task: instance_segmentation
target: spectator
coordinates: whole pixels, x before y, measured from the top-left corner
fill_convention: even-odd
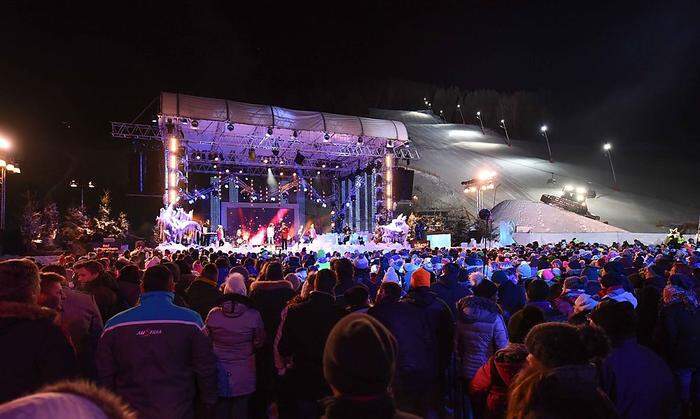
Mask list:
[[[326,342],[323,357],[323,367],[324,375],[334,394],[333,399],[327,403],[324,417],[328,419],[349,419],[354,418],[375,419],[411,419],[415,416],[396,410],[390,391],[396,368],[397,344],[391,333],[379,322],[372,317],[364,314],[351,314],[338,322],[332,330]],[[364,368],[356,368],[360,364]]]
[[[137,411],[140,418],[185,418],[194,416],[195,395],[198,395],[206,412],[212,412],[217,399],[216,362],[209,340],[203,332],[204,326],[200,316],[194,311],[174,305],[174,283],[170,272],[165,266],[154,266],[147,269],[143,277],[141,298],[137,306],[114,317],[107,322],[98,346],[97,365],[100,383],[122,397]]]
[[[554,307],[568,319],[574,315],[574,308],[576,300],[578,297],[585,293],[585,281],[583,277],[577,276],[569,276],[564,281],[562,292],[554,301]]]
[[[344,292],[356,285],[354,274],[354,268],[352,262],[346,258],[339,258],[337,259],[332,259],[331,268],[335,273],[337,277],[337,284],[333,292],[339,307],[343,307],[347,304],[344,300]]]
[[[207,263],[204,267],[201,275],[191,284],[187,290],[187,303],[191,309],[199,313],[200,317],[205,319],[209,312],[216,304],[221,295],[217,285],[217,281],[218,271],[216,265]]]
[[[335,324],[342,316],[341,310],[337,307],[332,293],[337,281],[335,272],[327,269],[321,269],[316,275],[314,289],[306,300],[299,303],[289,308],[278,346],[281,357],[291,357],[292,363],[286,374],[288,396],[294,397],[296,404],[296,414],[301,417],[314,417],[319,415],[319,407],[316,401],[323,397],[330,395],[330,391],[323,377],[322,364],[323,351],[328,335]]]
[[[614,406],[598,386],[595,368],[590,363],[593,357],[601,352],[599,346],[587,341],[587,335],[571,325],[553,322],[535,325],[524,340],[529,353],[527,365],[512,384],[506,417],[510,419],[539,418],[561,418],[582,419],[599,418],[604,419],[617,417]]]
[[[617,302],[610,300],[598,305],[590,315],[591,322],[603,329],[611,342],[612,350],[603,361],[600,368],[601,387],[606,391],[621,418],[676,418],[680,412],[679,400],[675,390],[674,378],[667,364],[652,351],[636,342],[636,317],[633,306],[627,302]]]
[[[447,304],[451,311],[453,318],[456,317],[457,313],[456,303],[464,297],[473,294],[468,284],[457,282],[460,274],[460,269],[458,265],[454,263],[448,263],[442,270],[442,274],[438,277],[437,281],[430,286],[431,291],[437,294],[438,297]]]
[[[523,308],[526,303],[526,296],[524,287],[518,283],[517,275],[512,270],[502,270],[494,272],[492,276],[492,280],[498,287],[497,301],[503,312],[504,320],[508,320],[511,314]]]
[[[367,288],[363,285],[356,285],[345,291],[344,298],[346,305],[344,308],[346,313],[350,313],[357,312],[366,313],[370,306],[369,301],[369,293]]]
[[[546,321],[551,322],[558,322],[567,320],[566,316],[554,308],[551,303],[547,300],[549,297],[549,287],[544,279],[533,279],[528,285],[526,290],[527,304],[529,306],[534,306],[540,308],[544,313]]]
[[[141,278],[142,274],[138,267],[131,264],[129,264],[120,269],[118,279],[118,285],[120,294],[125,298],[130,307],[135,306],[140,296],[141,282]]]
[[[606,273],[601,277],[600,282],[602,289],[598,294],[601,298],[601,301],[612,300],[619,302],[625,301],[630,303],[635,309],[637,305],[637,300],[633,294],[623,288],[623,283],[626,279],[623,274],[611,271]]]
[[[700,361],[700,352],[696,346],[700,339],[700,304],[694,289],[694,279],[682,274],[675,274],[670,277],[667,285],[663,291],[660,311],[655,336],[657,344],[675,376],[685,414],[700,415]]]
[[[119,299],[118,288],[115,281],[105,273],[102,265],[98,261],[91,260],[80,263],[75,266],[75,271],[78,282],[78,289],[93,296],[100,311],[102,319],[107,320],[122,310],[127,308],[127,303],[121,304]]]
[[[224,283],[224,293],[218,305],[211,310],[206,320],[206,332],[212,340],[214,353],[218,359],[219,395],[216,411],[216,418],[248,418],[248,404],[251,394],[256,390],[255,350],[261,348],[265,340],[265,333],[262,319],[259,312],[253,308],[253,303],[246,295],[245,279],[240,273],[233,273],[228,275]]]
[[[508,390],[515,377],[525,366],[528,353],[524,340],[528,332],[536,325],[544,322],[544,315],[540,309],[532,306],[528,306],[514,313],[508,323],[509,344],[504,348],[499,350],[483,365],[478,370],[469,385],[469,393],[476,416],[488,419],[504,417],[507,408],[508,396]]]
[[[474,290],[474,295],[463,298],[458,303],[459,314],[457,320],[455,343],[455,354],[459,376],[465,383],[469,383],[478,369],[497,351],[505,347],[508,343],[506,328],[500,309],[496,303],[497,286],[485,278]]]
[[[0,369],[2,376],[0,383],[0,404],[34,391],[46,384],[72,376],[76,368],[75,353],[63,332],[54,322],[56,311],[37,305],[40,287],[39,271],[34,263],[25,259],[15,259],[0,262],[0,358]]]
[[[230,263],[228,258],[223,256],[216,259],[215,263],[217,270],[217,288],[220,288],[224,282],[228,274],[231,267]]]
[[[34,393],[4,404],[0,405],[0,418],[31,418],[35,419],[92,418],[127,419],[137,419],[136,413],[115,394],[88,381],[62,381],[45,387]]]

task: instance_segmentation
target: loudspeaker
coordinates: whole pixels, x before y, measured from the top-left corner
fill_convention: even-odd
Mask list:
[[[394,200],[399,201],[412,200],[413,194],[414,171],[400,167],[394,168],[393,189]]]

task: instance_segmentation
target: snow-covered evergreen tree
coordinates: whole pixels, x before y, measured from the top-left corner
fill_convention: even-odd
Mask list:
[[[113,237],[117,239],[121,239],[125,237],[128,231],[128,220],[126,220],[126,214],[124,214],[124,220],[121,219],[121,213],[118,220],[113,219],[111,215],[111,196],[109,191],[105,190],[100,200],[97,217],[93,218],[93,225],[95,238],[100,239],[108,237]],[[125,231],[123,227],[127,228]]]
[[[83,248],[86,243],[91,239],[94,232],[91,227],[91,222],[87,215],[84,207],[71,207],[66,211],[65,216],[60,229],[60,236],[65,246],[70,249]]]
[[[56,246],[56,239],[58,234],[60,214],[56,203],[48,200],[41,212],[41,230],[40,234],[42,242],[41,243],[41,247],[51,249]]]
[[[35,250],[41,242],[41,238],[42,224],[41,219],[42,215],[37,203],[35,196],[28,190],[24,196],[26,201],[23,211],[20,229],[25,247],[29,251]]]

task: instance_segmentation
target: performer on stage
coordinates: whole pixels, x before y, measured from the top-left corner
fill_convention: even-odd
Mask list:
[[[219,246],[223,246],[225,243],[225,233],[222,225],[218,225],[216,232],[217,239],[218,243]]]
[[[288,246],[289,235],[290,231],[288,225],[287,227],[286,223],[282,222],[280,232],[282,248],[284,250],[286,250]]]
[[[243,233],[241,228],[238,228],[236,234],[235,242],[237,246],[241,246],[243,245],[245,240],[244,241]]]
[[[309,238],[310,242],[313,242],[316,238],[317,235],[314,224],[312,223],[307,231]]]
[[[267,244],[270,245],[274,246],[274,241],[275,227],[273,223],[270,223],[268,227],[267,228]]]

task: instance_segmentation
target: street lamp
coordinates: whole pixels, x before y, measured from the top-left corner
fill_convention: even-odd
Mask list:
[[[466,124],[463,113],[461,109],[461,104],[458,103],[457,106],[459,113],[460,113],[463,124]]]
[[[483,135],[485,135],[485,131],[483,121],[481,116],[481,112],[479,111],[476,112],[476,117],[479,121],[481,129]]]
[[[78,181],[74,179],[70,181],[69,186],[71,188],[76,188],[74,189],[80,188],[81,198],[81,208],[85,207],[84,206],[84,190],[87,186],[88,189],[93,189],[96,187],[93,181],[88,181],[86,186],[84,183],[78,182]]]
[[[12,143],[6,138],[2,136],[0,136],[0,150],[8,150],[12,148]]]
[[[505,133],[507,143],[509,147],[513,145],[511,143],[510,141],[508,132],[505,120],[503,119],[501,119],[499,125],[504,131]]]
[[[548,125],[543,125],[539,128],[541,133],[544,137],[545,138],[548,151],[549,159],[550,163],[553,163],[553,161],[551,149],[547,133],[548,129]]]
[[[478,175],[474,178],[460,183],[465,186],[464,193],[475,193],[477,211],[481,210],[484,203],[483,192],[489,190],[494,190],[494,207],[495,205],[496,191],[499,185],[497,182],[498,173],[491,170],[483,170],[476,174]]]
[[[20,174],[21,172],[20,168],[13,164],[9,163],[3,159],[0,159],[0,181],[2,190],[0,196],[0,230],[5,230],[6,224],[6,203],[7,199],[6,195],[7,191],[7,173]]]
[[[603,146],[604,153],[607,155],[609,162],[612,176],[613,180],[613,188],[617,190],[619,189],[616,178],[616,176],[612,159],[611,155],[611,151],[612,147],[611,143],[605,143]]]

